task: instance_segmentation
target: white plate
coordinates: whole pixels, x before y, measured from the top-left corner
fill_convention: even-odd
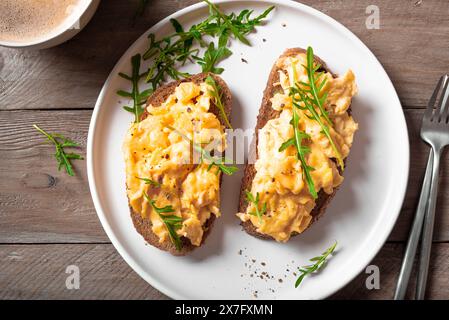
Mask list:
[[[159,36],[172,32],[169,18],[176,18],[186,27],[207,17],[207,7],[201,3],[186,8],[159,22],[133,44],[116,65],[106,82],[96,104],[89,130],[87,157],[89,183],[94,203],[102,225],[115,247],[131,267],[150,284],[172,298],[203,299],[231,299],[252,298],[281,299],[325,298],[340,289],[365,268],[383,245],[394,225],[404,199],[409,167],[409,143],[403,112],[393,85],[378,60],[358,38],[335,20],[307,6],[289,1],[217,1],[226,12],[252,8],[258,13],[273,3],[277,6],[268,23],[249,36],[251,47],[233,41],[231,48],[234,54],[220,65],[226,69],[222,76],[227,82],[234,96],[233,125],[238,128],[253,128],[270,68],[277,57],[287,48],[312,46],[316,54],[325,60],[333,71],[340,74],[351,68],[355,71],[360,94],[353,100],[353,116],[360,125],[345,173],[345,181],[322,219],[302,235],[294,238],[287,244],[259,240],[243,232],[235,215],[242,172],[231,177],[225,176],[222,188],[222,218],[218,219],[205,245],[186,257],[174,257],[147,244],[135,230],[130,219],[125,191],[125,171],[121,148],[125,133],[132,119],[131,115],[122,110],[123,101],[115,93],[118,89],[129,88],[129,83],[116,75],[121,71],[130,72],[130,56],[144,51],[147,45],[147,34],[152,32]],[[338,240],[338,251],[321,274],[306,278],[298,290],[294,288],[295,277],[292,273],[296,267],[307,263],[309,258],[317,255],[334,242]],[[270,279],[249,276],[255,271],[269,273]],[[198,72],[198,68],[193,66],[192,72]],[[249,63],[242,63],[242,57]]]

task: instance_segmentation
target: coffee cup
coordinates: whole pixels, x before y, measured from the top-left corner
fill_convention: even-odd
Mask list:
[[[44,49],[56,46],[72,38],[84,28],[93,16],[101,0],[1,0],[0,9],[0,45],[15,48]]]

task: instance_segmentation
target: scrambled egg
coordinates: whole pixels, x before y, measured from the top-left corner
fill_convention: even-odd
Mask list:
[[[219,192],[220,172],[215,166],[208,170],[208,164],[195,162],[195,154],[192,150],[191,141],[198,143],[207,142],[214,138],[220,137],[223,144],[216,148],[221,152],[225,146],[225,137],[224,128],[215,114],[208,112],[211,104],[211,97],[209,93],[212,87],[205,83],[197,84],[190,82],[180,84],[164,103],[157,107],[151,105],[147,107],[148,116],[140,122],[132,124],[127,133],[123,147],[126,165],[126,178],[127,190],[130,206],[144,218],[149,218],[152,225],[152,230],[159,238],[161,243],[170,240],[168,232],[163,222],[145,198],[144,193],[159,207],[171,205],[175,211],[169,215],[176,215],[183,218],[182,227],[176,231],[179,236],[183,236],[189,239],[193,245],[200,246],[203,235],[203,225],[213,214],[218,217],[220,213],[219,208],[220,196]],[[147,184],[139,178],[151,179],[159,185]]]
[[[294,131],[291,123],[293,106],[289,88],[297,81],[309,83],[307,72],[303,65],[307,65],[307,59],[304,53],[293,57],[285,57],[278,60],[277,65],[279,69],[279,81],[280,91],[271,98],[272,108],[280,112],[279,117],[268,121],[264,127],[258,131],[258,158],[255,164],[256,173],[250,191],[253,195],[260,194],[260,204],[266,204],[266,211],[260,222],[258,217],[250,214],[255,211],[254,203],[248,203],[247,211],[236,214],[243,221],[250,221],[256,227],[258,232],[272,237],[279,242],[285,242],[289,240],[293,232],[300,233],[306,229],[312,220],[311,212],[315,206],[315,202],[303,177],[303,170],[297,156],[296,148],[291,146],[279,153],[279,149],[284,142],[293,137]],[[330,133],[338,151],[343,159],[348,156],[353,140],[353,136],[358,126],[347,111],[353,97],[357,92],[354,73],[350,69],[342,76],[334,79],[330,73],[323,74],[327,79],[319,95],[328,94],[324,106],[328,113],[333,125],[329,126]],[[316,191],[324,190],[329,195],[343,181],[335,162],[336,155],[328,139],[322,132],[320,125],[314,120],[308,117],[308,111],[296,109],[299,116],[299,130],[308,134],[310,138],[303,141],[311,150],[306,156],[306,163],[314,169],[311,174]]]

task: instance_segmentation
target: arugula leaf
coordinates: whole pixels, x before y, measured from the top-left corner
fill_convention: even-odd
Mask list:
[[[327,261],[327,259],[334,251],[337,245],[337,241],[334,241],[336,242],[332,245],[324,252],[319,256],[310,259],[309,261],[314,262],[316,262],[312,265],[309,265],[298,268],[300,273],[301,273],[297,279],[295,283],[295,288],[297,288],[302,282],[305,277],[313,273],[321,270],[325,265]]]
[[[309,111],[311,115],[309,118],[316,121],[320,126],[322,130],[321,131],[328,139],[333,150],[336,156],[337,161],[340,167],[344,170],[344,163],[342,157],[335,144],[332,138],[329,130],[329,126],[322,121],[315,108],[313,102],[302,90],[302,89],[297,86],[291,88],[291,93],[290,93],[293,97],[293,104],[296,108]],[[304,105],[304,107],[300,106],[301,101]],[[296,98],[297,94],[300,98]]]
[[[70,160],[85,160],[82,156],[76,153],[66,153],[64,148],[68,147],[71,148],[75,147],[79,147],[79,144],[67,138],[60,134],[52,134],[48,133],[39,127],[35,124],[32,126],[41,133],[52,143],[53,143],[56,149],[55,155],[54,155],[58,163],[58,171],[60,171],[63,167],[69,176],[74,176],[73,168]]]
[[[209,90],[209,94],[213,97],[215,105],[216,105],[220,112],[222,118],[228,128],[232,129],[232,127],[229,121],[225,111],[224,108],[222,101],[222,94],[221,89],[211,75],[208,75],[205,82],[212,87],[212,90]]]
[[[223,173],[227,175],[231,175],[238,171],[238,167],[234,166],[225,165],[226,159],[219,158],[211,156],[210,153],[203,148],[198,144],[193,143],[190,139],[189,139],[195,151],[196,151],[201,154],[201,159],[205,159],[209,161],[210,162],[209,166],[209,170],[212,166],[217,166],[219,170]]]
[[[323,97],[319,97],[320,90],[323,88],[326,82],[326,78],[324,78],[317,89],[317,83],[320,79],[324,73],[316,73],[316,71],[320,69],[321,65],[314,66],[314,55],[312,47],[309,46],[307,49],[307,66],[306,68],[308,76],[309,82],[308,84],[309,90],[313,98],[313,100],[320,110],[321,116],[325,118],[328,123],[332,123],[323,105],[328,95],[324,95]]]
[[[148,178],[144,178],[138,177],[136,175],[136,178],[145,182],[145,184],[151,185],[155,187],[160,187],[161,184],[156,181],[153,180]]]
[[[245,36],[254,30],[256,26],[260,25],[262,21],[274,8],[274,6],[267,8],[262,14],[252,20],[250,17],[253,11],[248,9],[244,10],[238,15],[234,13],[227,15],[221,12],[217,6],[208,0],[203,0],[209,5],[210,15],[215,17],[216,23],[219,31],[225,30],[231,34],[237,39],[241,42],[247,45],[250,45],[249,41],[247,40]]]
[[[251,212],[248,214],[255,216],[257,216],[259,220],[259,223],[262,223],[262,217],[266,212],[266,203],[263,204],[261,209],[259,209],[259,205],[260,199],[258,191],[255,198],[252,193],[247,190],[245,190],[245,192],[246,198],[248,202],[253,204],[255,208],[255,212]]]
[[[324,107],[324,103],[327,97],[327,93],[320,97],[319,98],[319,93],[324,86],[325,82],[325,79],[321,80],[322,73],[315,73],[322,66],[318,65],[313,67],[313,49],[309,46],[307,50],[307,65],[303,67],[306,68],[308,75],[309,83],[300,82],[295,84],[294,86],[290,88],[290,94],[293,99],[293,105],[299,109],[309,111],[310,115],[309,118],[318,122],[322,130],[321,131],[328,139],[336,157],[339,166],[344,170],[344,162],[342,157],[331,136],[329,127],[332,123]],[[320,111],[320,115],[315,108],[316,106]],[[300,106],[301,101],[304,105],[304,107]]]
[[[183,221],[181,217],[174,215],[166,215],[163,213],[171,213],[175,212],[174,208],[170,205],[161,208],[156,206],[155,201],[150,199],[146,192],[144,196],[150,204],[151,206],[158,215],[163,222],[169,234],[170,239],[175,246],[179,252],[182,248],[182,242],[179,236],[176,231],[182,228],[182,223]]]
[[[121,96],[133,99],[133,106],[124,106],[125,110],[134,114],[136,124],[143,111],[143,105],[148,97],[169,77],[175,80],[190,77],[189,73],[178,71],[179,67],[184,65],[188,61],[195,62],[201,66],[203,72],[222,73],[224,69],[216,67],[217,63],[231,55],[231,51],[227,48],[229,40],[232,37],[248,45],[249,43],[245,36],[255,30],[256,26],[260,26],[268,15],[274,8],[272,5],[258,16],[252,19],[253,10],[244,10],[238,14],[232,13],[227,15],[220,11],[216,5],[207,0],[203,0],[209,6],[209,16],[203,21],[185,30],[176,18],[170,20],[175,32],[157,41],[154,33],[148,36],[149,46],[140,59],[136,56],[132,58],[133,72],[131,76],[119,72],[121,77],[133,82],[133,92],[127,92],[120,89],[117,93]],[[146,60],[153,59],[145,74],[139,74],[141,59]],[[144,77],[149,87],[140,93],[138,87],[139,80]],[[196,44],[207,49],[202,57],[198,57],[199,49],[191,49]],[[214,38],[218,38],[217,48],[213,42],[209,43],[204,40],[205,35]],[[138,11],[142,13],[149,0],[142,0]]]
[[[121,90],[117,91],[117,95],[127,98],[131,98],[133,101],[133,107],[126,106],[122,107],[127,111],[134,114],[135,118],[135,123],[140,122],[140,117],[144,111],[144,107],[143,106],[148,98],[152,94],[153,90],[152,89],[148,89],[141,92],[139,90],[139,80],[143,77],[140,73],[141,55],[137,54],[131,58],[132,70],[132,75],[130,76],[123,73],[118,73],[121,77],[132,82],[132,91],[128,92]]]
[[[202,72],[211,72],[217,74],[221,74],[224,70],[223,68],[219,68],[215,67],[218,62],[230,56],[233,53],[229,49],[223,46],[219,47],[216,50],[213,42],[211,42],[205,52],[203,57],[193,56],[193,57],[202,68]]]
[[[291,146],[295,146],[297,153],[297,157],[301,164],[303,171],[306,183],[308,187],[310,193],[315,200],[318,197],[314,183],[310,173],[314,168],[308,165],[306,162],[305,156],[311,151],[309,147],[302,145],[302,141],[311,137],[304,132],[299,131],[299,116],[295,109],[292,110],[293,116],[291,123],[293,127],[294,131],[294,136],[283,143],[280,147],[278,151],[281,152]]]
[[[227,15],[221,12],[216,5],[207,0],[203,0],[209,5],[209,15],[205,20],[198,24],[191,26],[187,32],[177,20],[171,19],[170,21],[174,29],[174,33],[157,41],[154,34],[149,34],[149,47],[143,55],[143,60],[155,59],[147,71],[146,82],[151,84],[152,89],[155,90],[168,76],[174,79],[187,78],[189,74],[177,71],[177,67],[184,64],[188,61],[196,61],[202,68],[203,72],[208,72],[219,73],[223,72],[223,68],[216,68],[215,66],[218,62],[232,54],[232,53],[227,47],[231,35],[236,39],[248,45],[249,43],[245,36],[256,29],[255,27],[261,25],[263,21],[274,8],[274,6],[270,7],[257,17],[251,18],[252,11],[248,10],[243,10],[238,16],[234,13]],[[192,46],[196,43],[203,47],[207,47],[203,57],[198,57],[199,49],[192,49]],[[218,38],[218,45],[216,48],[214,42],[208,43],[202,37],[209,36],[213,38]]]

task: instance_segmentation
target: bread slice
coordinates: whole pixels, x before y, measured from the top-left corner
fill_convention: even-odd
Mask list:
[[[258,158],[257,151],[257,131],[265,126],[269,120],[279,117],[280,112],[271,108],[271,99],[278,90],[274,85],[277,82],[279,82],[279,69],[275,63],[271,70],[263,96],[261,105],[257,119],[253,142],[251,146],[250,153],[256,159]],[[248,163],[245,167],[241,187],[238,212],[246,212],[248,204],[246,200],[245,190],[251,190],[252,182],[255,176],[256,172],[254,165]],[[307,229],[323,215],[329,203],[338,189],[334,188],[333,194],[327,194],[321,189],[316,200],[316,204],[311,213],[312,219]],[[241,223],[244,230],[251,235],[263,239],[273,239],[271,236],[257,232],[255,227],[250,220]],[[286,50],[279,58],[291,56],[295,56],[302,53],[306,54],[306,50],[301,48],[292,48]],[[321,65],[320,71],[330,72],[335,79],[336,76],[327,68],[326,63],[316,56],[314,57],[315,62]],[[341,168],[338,167],[341,175],[342,173]],[[295,231],[292,236],[298,235]],[[350,107],[348,111],[350,114]]]
[[[200,73],[185,79],[169,83],[160,87],[151,95],[147,101],[147,105],[151,105],[157,107],[167,100],[167,99],[174,91],[177,86],[183,82],[193,82],[197,84],[203,83],[206,79],[208,75],[212,76],[219,87],[222,95],[222,102],[227,116],[230,122],[232,103],[232,98],[231,93],[227,85],[222,78],[216,75],[207,73]],[[159,242],[159,238],[152,230],[152,225],[150,219],[142,217],[140,213],[133,210],[131,206],[129,206],[133,223],[136,229],[148,243],[162,250],[167,251],[173,255],[178,256],[186,255],[197,247],[191,243],[189,239],[181,236],[182,245],[182,249],[178,251],[172,242],[168,241],[161,243]],[[213,213],[203,226],[204,232],[201,245],[203,245],[214,223],[216,217]],[[212,103],[212,100],[209,111],[216,115],[223,125],[225,125],[217,106]],[[148,115],[146,108],[141,117],[141,120],[145,119]]]

